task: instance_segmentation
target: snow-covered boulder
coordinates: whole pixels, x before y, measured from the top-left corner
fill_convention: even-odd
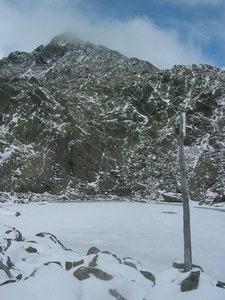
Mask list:
[[[119,258],[114,254],[107,251],[101,251],[95,247],[90,248],[85,256],[80,256],[73,251],[67,248],[52,234],[45,232],[41,232],[29,239],[24,238],[22,234],[17,229],[1,225],[0,228],[1,235],[0,246],[0,292],[2,300],[14,299],[19,295],[19,299],[27,299],[28,295],[37,297],[37,299],[53,299],[53,294],[56,299],[61,299],[64,290],[69,299],[82,299],[112,299],[113,297],[117,299],[125,299],[142,300],[155,283],[155,276],[142,268],[141,264],[135,261],[131,258]],[[45,297],[38,296],[41,290],[45,291]],[[31,286],[36,286],[32,292]],[[38,286],[40,290],[38,293]]]
[[[26,300],[30,299],[41,300],[114,300],[160,300],[165,299],[172,300],[194,300],[198,299],[211,300],[223,300],[225,295],[225,290],[222,288],[218,288],[218,282],[214,282],[201,271],[193,269],[198,276],[198,280],[194,282],[194,290],[182,294],[181,290],[191,290],[183,288],[189,280],[193,273],[184,273],[180,270],[176,268],[172,268],[167,271],[155,276],[144,268],[141,264],[130,257],[120,258],[116,255],[108,251],[102,251],[95,247],[91,247],[88,251],[86,255],[82,256],[64,246],[53,234],[46,232],[41,232],[28,238],[23,235],[19,230],[0,224],[0,296],[1,300],[16,300],[21,299]]]

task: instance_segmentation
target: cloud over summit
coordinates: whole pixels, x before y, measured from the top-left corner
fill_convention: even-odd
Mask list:
[[[0,57],[7,56],[9,52],[17,50],[24,51],[31,51],[41,44],[45,44],[54,36],[67,30],[72,31],[80,38],[95,43],[104,45],[108,47],[119,51],[128,56],[134,56],[149,61],[156,66],[160,68],[169,68],[176,64],[207,63],[211,63],[210,59],[205,56],[200,48],[190,38],[184,42],[180,38],[176,27],[160,27],[149,16],[129,16],[123,19],[115,18],[106,15],[100,18],[97,12],[90,13],[90,10],[85,10],[80,1],[62,0],[37,1],[37,0],[30,1],[26,0],[17,1],[13,0],[12,1],[0,0]],[[178,2],[175,0],[159,0],[166,2]],[[197,0],[192,0],[192,2],[197,2]]]

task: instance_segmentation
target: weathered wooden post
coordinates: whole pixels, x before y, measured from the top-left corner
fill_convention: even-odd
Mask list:
[[[180,161],[181,179],[182,198],[183,202],[183,226],[184,248],[184,271],[187,272],[191,270],[192,268],[192,259],[191,238],[190,216],[189,199],[187,185],[187,175],[185,162],[184,151],[184,141],[186,122],[186,118],[184,113],[180,115],[179,142],[179,157]]]

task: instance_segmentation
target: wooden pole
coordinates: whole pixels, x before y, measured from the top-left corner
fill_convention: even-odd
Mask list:
[[[181,180],[182,197],[183,201],[183,226],[184,248],[184,271],[187,272],[191,270],[192,268],[192,260],[191,239],[190,216],[189,199],[188,195],[187,182],[187,177],[185,161],[184,152],[184,146],[185,126],[186,126],[185,122],[185,118],[184,114],[181,114],[180,117],[179,139],[179,156],[180,160]]]

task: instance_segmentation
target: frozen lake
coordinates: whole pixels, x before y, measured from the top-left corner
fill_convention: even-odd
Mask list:
[[[20,205],[16,204],[4,204],[0,209],[0,222],[7,225],[15,227],[20,230],[27,236],[35,234],[41,231],[47,231],[53,233],[65,246],[70,248],[83,256],[91,246],[95,246],[102,250],[107,250],[115,253],[120,257],[124,257],[129,256],[140,262],[146,268],[156,274],[167,269],[172,265],[173,261],[183,262],[182,205],[128,202],[77,202],[75,203],[52,203],[43,205],[39,204]],[[192,252],[193,250],[193,263],[200,265],[206,274],[210,275],[212,279],[217,280],[225,281],[225,213],[221,210],[201,209],[191,202]],[[15,219],[14,213],[18,210],[22,215]]]

